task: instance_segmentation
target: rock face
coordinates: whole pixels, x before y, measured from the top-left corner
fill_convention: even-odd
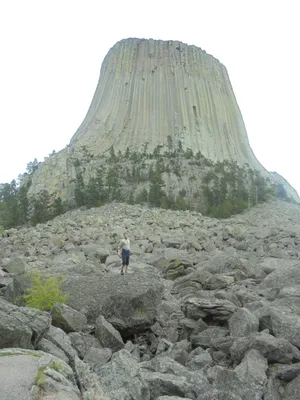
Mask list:
[[[283,183],[276,175],[267,172],[258,161],[250,147],[246,130],[226,69],[219,61],[199,48],[176,41],[146,40],[134,38],[120,41],[109,51],[103,62],[99,81],[90,107],[84,120],[66,148],[58,153],[50,156],[34,173],[28,194],[29,198],[36,197],[45,190],[53,197],[60,197],[64,201],[74,201],[75,186],[81,174],[85,186],[93,178],[99,169],[107,176],[107,158],[113,147],[115,154],[125,154],[127,149],[136,154],[153,155],[158,148],[161,153],[193,150],[193,155],[200,154],[209,162],[231,162],[257,170],[265,177],[269,177],[272,182]],[[163,176],[167,191],[177,196],[180,189],[190,193],[194,188],[201,185],[205,169],[195,166],[199,160],[192,166],[179,158],[176,162],[181,164],[177,167],[187,178],[179,179],[175,176]],[[290,197],[299,202],[298,194],[284,180],[284,188]],[[134,168],[129,162],[129,157],[125,157],[119,166],[121,170]],[[128,181],[122,173],[120,178],[119,187],[128,186]],[[140,162],[146,176],[151,162]]]
[[[243,120],[231,86],[226,68],[216,59],[199,48],[176,41],[133,39],[121,40],[110,50],[104,60],[101,70],[100,79],[90,108],[84,121],[71,140],[71,146],[84,145],[101,154],[114,145],[115,149],[123,152],[127,146],[138,151],[148,142],[148,150],[152,151],[158,145],[168,146],[167,139],[170,135],[174,143],[181,141],[184,148],[191,148],[194,152],[200,151],[208,158],[214,161],[228,159],[235,160],[241,163],[247,162],[258,167],[258,164],[250,148]]]

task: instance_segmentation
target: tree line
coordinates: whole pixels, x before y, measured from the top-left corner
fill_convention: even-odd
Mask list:
[[[87,181],[80,159],[74,159],[73,163],[76,177],[73,183],[74,193],[74,198],[67,202],[63,202],[60,197],[52,198],[46,190],[39,193],[38,197],[29,199],[28,193],[32,180],[32,176],[39,167],[40,163],[36,159],[27,164],[26,172],[10,183],[0,184],[0,229],[6,229],[27,224],[33,225],[44,222],[73,208],[84,207],[98,207],[108,202],[115,201],[121,201],[133,204],[147,203],[152,206],[178,210],[195,209],[195,204],[201,203],[201,212],[216,218],[226,218],[258,203],[266,201],[273,195],[289,201],[286,191],[282,185],[272,185],[268,178],[262,177],[258,171],[253,170],[248,166],[240,167],[236,163],[227,161],[214,163],[203,156],[200,152],[194,155],[191,149],[183,150],[180,141],[175,149],[171,139],[168,139],[168,149],[163,152],[161,146],[157,146],[150,155],[147,151],[147,142],[142,152],[132,152],[127,148],[124,154],[115,152],[113,146],[106,156],[106,163],[96,169]],[[199,171],[206,171],[201,180],[201,184],[194,194],[194,198],[192,203],[184,188],[175,195],[166,192],[164,174],[174,173],[181,180],[183,158],[191,165],[196,165]],[[195,185],[192,181],[197,179],[194,175],[190,180],[190,186]],[[139,184],[141,189],[135,190]]]

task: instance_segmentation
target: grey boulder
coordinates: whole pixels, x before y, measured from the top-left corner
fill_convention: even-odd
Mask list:
[[[240,337],[247,336],[258,331],[259,327],[259,319],[248,310],[245,308],[240,308],[231,317],[228,322],[230,331],[230,335],[234,337]]]
[[[95,336],[99,341],[102,347],[106,347],[111,349],[114,352],[120,350],[124,347],[124,343],[122,338],[119,332],[101,315],[97,318],[95,328]]]
[[[21,348],[34,349],[41,338],[46,334],[50,327],[51,321],[50,315],[46,312],[31,308],[25,307],[18,307],[0,298],[0,348],[6,348],[10,347],[15,348],[19,347]]]
[[[94,323],[100,314],[102,315],[125,337],[144,330],[152,325],[158,313],[162,298],[163,286],[159,278],[151,273],[140,271],[138,273],[126,275],[128,276],[114,275],[107,275],[102,277],[96,276],[70,276],[64,283],[62,287],[69,295],[67,302],[69,306],[81,312],[85,315],[90,323]]]
[[[124,349],[114,354],[109,362],[99,369],[98,373],[100,382],[105,390],[105,392],[109,394],[110,400],[150,400],[150,392],[147,383],[143,377],[139,365],[127,350]]]
[[[83,359],[91,347],[96,348],[102,348],[98,339],[94,336],[87,333],[79,332],[73,332],[67,335],[70,339],[72,347],[76,350],[80,359]]]
[[[105,348],[101,349],[91,347],[85,356],[83,361],[87,363],[88,363],[91,368],[95,373],[99,372],[99,369],[104,365],[110,360],[112,356],[112,352],[109,348]]]
[[[249,336],[236,339],[230,349],[230,353],[232,357],[236,362],[240,362],[248,351],[254,349],[259,351],[261,355],[265,357],[270,362],[289,363],[293,360],[300,360],[300,351],[286,340],[281,338],[277,338],[265,332],[260,333],[254,334]]]
[[[82,331],[87,324],[87,320],[85,316],[81,313],[73,309],[65,304],[57,303],[53,308],[51,312],[52,320],[53,325],[62,329],[67,333],[78,331]]]

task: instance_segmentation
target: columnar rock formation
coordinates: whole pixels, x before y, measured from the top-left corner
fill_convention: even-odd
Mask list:
[[[199,48],[176,41],[170,41],[135,39],[127,39],[119,42],[109,51],[103,63],[99,82],[89,110],[82,124],[71,140],[71,146],[84,145],[92,152],[100,154],[106,151],[113,145],[115,149],[125,151],[127,146],[138,151],[148,142],[148,150],[152,151],[158,145],[168,146],[168,135],[175,145],[180,141],[183,147],[199,151],[206,157],[214,161],[233,160],[243,164],[247,162],[257,168],[261,168],[253,154],[249,144],[242,116],[235,98],[226,69],[219,61]]]
[[[199,48],[176,41],[147,40],[142,39],[127,39],[119,42],[110,50],[104,60],[97,89],[86,117],[66,148],[57,154],[53,155],[40,166],[33,176],[28,196],[33,197],[44,190],[54,197],[60,196],[62,200],[67,201],[74,199],[75,187],[79,180],[87,184],[100,168],[105,169],[106,158],[113,148],[116,154],[120,152],[124,155],[129,151],[147,155],[148,159],[147,163],[141,161],[144,175],[149,175],[149,155],[159,148],[173,155],[191,149],[194,155],[201,153],[206,159],[214,162],[223,161],[236,162],[238,165],[257,170],[271,181],[276,182],[275,177],[267,172],[256,158],[250,146],[242,117],[225,67],[216,59]],[[184,163],[178,158],[174,161],[186,180],[174,175],[163,176],[169,194],[176,197],[181,190],[194,199],[198,196],[194,189],[201,187],[203,176],[208,172],[202,164],[192,168],[189,162]],[[290,197],[299,202],[297,194],[287,185],[286,189]],[[136,159],[130,164],[126,163],[121,164],[119,170],[131,170]],[[123,182],[119,182],[117,186],[129,186],[123,175]],[[137,187],[135,183],[134,197],[142,187]]]

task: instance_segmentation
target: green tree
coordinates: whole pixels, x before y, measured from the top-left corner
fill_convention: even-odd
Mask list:
[[[17,185],[15,179],[10,183],[0,184],[0,225],[7,229],[14,227],[17,223]]]
[[[151,204],[158,207],[161,205],[162,199],[166,198],[165,197],[165,194],[162,188],[164,184],[162,177],[160,173],[156,171],[153,175],[151,181],[151,183],[149,191],[149,200],[150,204]]]
[[[106,182],[108,187],[108,194],[110,199],[113,200],[117,198],[118,197],[119,179],[118,171],[116,167],[110,167],[107,174],[106,178]]]
[[[31,216],[30,221],[33,225],[35,225],[39,223],[43,223],[47,221],[51,218],[51,215],[49,211],[49,202],[50,204],[49,193],[45,190],[41,191],[38,196],[32,200],[32,207],[33,211]]]
[[[178,152],[181,154],[183,151],[183,146],[181,140],[179,140],[178,143]]]
[[[64,213],[65,212],[64,205],[61,198],[59,197],[54,200],[53,208],[53,212],[52,216],[53,218]]]
[[[96,178],[91,178],[88,183],[85,190],[85,205],[88,207],[95,207],[99,199],[99,192],[98,183]]]
[[[160,156],[161,146],[160,147],[159,145],[155,147],[153,151],[153,155],[155,158]]]
[[[29,174],[33,174],[38,168],[40,164],[40,161],[39,163],[36,157],[33,161],[28,163],[27,165],[27,169],[26,169],[28,173]]]
[[[21,225],[25,224],[28,220],[28,213],[29,203],[27,195],[29,189],[29,185],[24,185],[19,188],[17,195],[17,225]]]
[[[115,146],[111,146],[110,150],[110,154],[109,161],[111,163],[115,163],[117,160],[117,158],[115,154],[114,147]]]
[[[169,154],[172,154],[173,150],[173,141],[171,136],[169,134],[167,137],[167,142],[168,150]]]
[[[86,202],[85,195],[85,188],[82,173],[78,171],[76,174],[76,183],[74,192],[75,198],[75,203],[77,207],[79,207],[84,206]]]
[[[50,311],[56,303],[64,303],[68,300],[68,296],[63,294],[61,287],[65,279],[63,277],[58,280],[56,277],[43,278],[41,273],[35,273],[30,275],[32,282],[32,286],[27,290],[27,294],[23,296],[25,303],[27,307],[35,308],[46,311]]]
[[[129,147],[127,147],[125,153],[125,158],[127,161],[130,157],[130,151]]]

